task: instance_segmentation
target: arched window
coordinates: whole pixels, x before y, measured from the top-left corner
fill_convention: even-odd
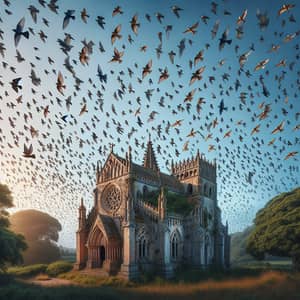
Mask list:
[[[173,260],[177,260],[179,257],[179,248],[180,240],[178,232],[175,232],[172,237],[171,240],[171,257]]]
[[[193,185],[192,184],[188,184],[187,189],[188,196],[189,194],[190,196],[193,192]]]
[[[212,195],[212,187],[210,187],[209,190],[209,197],[213,196]]]
[[[149,256],[149,243],[145,237],[146,236],[141,236],[138,241],[138,257],[140,258],[144,258]]]

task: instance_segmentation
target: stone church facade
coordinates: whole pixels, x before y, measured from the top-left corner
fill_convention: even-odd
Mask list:
[[[184,266],[195,268],[205,268],[210,265],[229,267],[229,260],[230,238],[228,234],[228,226],[221,223],[221,211],[217,204],[216,163],[207,161],[198,151],[196,156],[178,163],[172,163],[170,175],[160,172],[156,159],[151,140],[149,139],[142,166],[132,162],[130,146],[125,158],[121,157],[114,153],[112,148],[104,166],[97,166],[96,177],[96,187],[94,191],[94,204],[88,215],[82,201],[79,210],[79,226],[76,234],[77,242],[77,261],[75,267],[79,269],[88,268],[101,268],[110,274],[132,279],[137,278],[141,272],[154,271],[167,278],[172,277],[177,267]]]

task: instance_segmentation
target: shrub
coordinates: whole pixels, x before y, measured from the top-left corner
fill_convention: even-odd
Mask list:
[[[194,205],[193,203],[189,202],[187,197],[183,195],[170,192],[167,192],[166,199],[167,197],[167,208],[168,212],[173,212],[179,214],[186,215],[193,209]]]
[[[47,265],[45,264],[36,264],[34,265],[25,266],[17,267],[12,267],[8,269],[8,273],[19,277],[28,277],[37,275],[46,271],[47,267]]]
[[[73,264],[69,262],[63,261],[59,261],[49,264],[46,270],[46,272],[49,276],[54,277],[58,276],[60,274],[68,272],[73,268]]]

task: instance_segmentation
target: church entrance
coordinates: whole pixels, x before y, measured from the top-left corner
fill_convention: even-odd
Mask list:
[[[101,267],[103,266],[103,262],[104,262],[106,257],[105,248],[104,246],[100,246],[99,249],[100,266]]]

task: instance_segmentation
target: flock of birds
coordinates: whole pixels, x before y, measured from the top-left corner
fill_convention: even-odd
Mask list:
[[[119,154],[124,156],[129,144],[133,149],[133,159],[140,163],[150,132],[161,170],[170,172],[171,161],[189,157],[198,149],[209,157],[217,159],[219,203],[234,232],[248,225],[257,210],[273,195],[299,185],[300,105],[298,94],[300,88],[299,45],[295,42],[300,34],[300,29],[284,33],[284,26],[297,24],[294,4],[283,4],[278,7],[276,20],[283,32],[274,32],[274,39],[282,41],[273,44],[270,36],[263,36],[264,30],[273,26],[271,17],[267,12],[245,9],[236,16],[222,4],[211,2],[195,22],[184,26],[180,21],[190,8],[173,5],[165,8],[169,12],[139,12],[127,18],[125,7],[114,6],[107,15],[93,17],[87,8],[62,10],[58,0],[40,0],[28,5],[28,11],[17,21],[14,15],[16,3],[3,0],[4,12],[0,19],[1,90],[0,103],[0,179],[9,185],[14,192],[16,208],[33,207],[44,210],[57,217],[64,224],[63,243],[74,241],[79,200],[83,194],[89,207],[92,203],[92,192],[95,182],[95,166],[98,159],[104,162],[110,150],[109,144],[115,144]],[[245,40],[246,23],[250,13],[256,15],[259,41],[248,41],[248,48],[240,46]],[[79,20],[86,30],[92,29],[100,33],[89,41],[85,37],[81,42],[78,32],[72,32],[72,25]],[[234,18],[235,35],[227,28],[221,29],[223,18]],[[157,44],[144,44],[145,35],[152,33]],[[279,52],[285,47],[292,47],[289,57],[283,59]],[[221,60],[208,58],[214,46]],[[202,41],[199,32],[208,31],[210,40]],[[177,49],[170,49],[169,42],[172,37],[177,41]],[[262,54],[255,56],[258,47],[269,48]],[[15,28],[1,29],[13,20]],[[173,32],[176,23],[183,27],[180,32]],[[62,31],[54,33],[53,24]],[[49,42],[50,36],[55,36],[56,42]],[[237,66],[226,61],[234,59]],[[161,30],[153,33],[152,26]],[[254,68],[248,66],[250,57]],[[269,71],[271,62],[276,66]],[[26,26],[31,18],[32,26]],[[132,53],[140,53],[138,58]]]

